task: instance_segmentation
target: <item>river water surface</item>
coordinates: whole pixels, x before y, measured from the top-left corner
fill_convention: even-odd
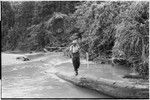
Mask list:
[[[8,55],[3,53],[2,56],[2,98],[112,98],[101,93],[99,93],[93,90],[91,90],[84,88],[79,87],[74,85],[59,78],[54,74],[56,71],[54,64],[58,64],[62,61],[56,61],[56,56],[59,57],[59,55],[49,55],[47,59],[45,60],[29,61],[31,62],[23,63],[15,60],[16,54],[15,57],[13,53],[12,55],[10,54]],[[49,61],[48,63],[46,62]],[[54,59],[55,57],[55,61]]]

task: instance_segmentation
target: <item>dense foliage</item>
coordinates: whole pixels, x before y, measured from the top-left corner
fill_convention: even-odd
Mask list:
[[[68,15],[72,14],[75,10],[75,6],[80,2],[76,1],[75,2],[71,1],[63,1],[65,2],[59,1],[41,1],[37,2],[33,1],[31,2],[27,2],[21,1],[23,2],[2,2],[2,51],[9,50],[21,49],[22,50],[41,50],[46,46],[62,46],[66,45],[69,39],[66,37],[70,36],[69,33],[72,30],[71,26],[73,25],[69,22],[72,22]],[[62,34],[64,33],[68,33],[69,34]],[[55,32],[58,31],[60,32]]]
[[[34,1],[30,2],[2,2],[2,51],[19,49],[24,50],[43,50],[46,46],[57,47],[61,47],[68,46],[72,39],[72,35],[77,32],[82,36],[82,40],[81,44],[82,48],[82,53],[84,56],[87,51],[90,55],[90,60],[107,60],[113,58],[118,58],[123,59],[130,63],[130,67],[131,66],[143,75],[148,75],[149,43],[149,3],[145,1],[137,1],[139,2],[131,1],[124,1],[126,2],[118,1],[65,1],[45,1],[37,2]]]
[[[120,50],[124,52],[125,58],[129,61],[133,63],[133,67],[141,73],[148,74],[148,72],[146,73],[144,72],[148,71],[149,55],[149,21],[148,23],[149,17],[149,12],[148,14],[149,8],[149,4],[146,2],[137,2],[132,4],[131,4],[127,10],[123,13],[122,12],[121,17],[123,21],[117,25],[116,30],[117,28],[116,36],[116,40],[114,48],[118,48]]]
[[[80,31],[84,33],[83,35],[86,39],[83,44],[89,43],[86,47],[85,45],[83,49],[89,52],[91,56],[89,57],[92,59],[96,58],[101,59],[106,59],[110,57],[115,57],[124,59],[129,62],[131,66],[135,69],[141,74],[148,74],[148,69],[149,43],[149,21],[148,23],[149,17],[149,6],[148,2],[135,2],[131,1],[127,2],[96,2],[88,1],[90,2],[86,2],[81,5],[76,8],[78,8],[74,14],[75,18],[77,19],[76,23],[76,27],[80,28]]]

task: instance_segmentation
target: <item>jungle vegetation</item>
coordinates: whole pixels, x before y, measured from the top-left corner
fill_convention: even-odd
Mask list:
[[[71,41],[71,37],[76,33],[80,33],[82,37],[82,42],[81,44],[84,51],[88,52],[90,56],[90,60],[105,60],[110,59],[115,57],[118,58],[123,59],[129,63],[128,67],[132,67],[142,75],[148,75],[149,65],[149,2],[145,1],[45,1],[15,2],[2,2],[2,19],[1,23],[2,39],[2,51],[12,50],[35,51],[40,51],[44,48],[48,46],[53,47],[61,47],[68,46]],[[85,52],[81,52],[84,56]]]

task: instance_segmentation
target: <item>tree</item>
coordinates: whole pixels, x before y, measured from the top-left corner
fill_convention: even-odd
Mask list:
[[[2,39],[2,50],[6,50],[8,45],[8,33],[9,29],[11,29],[14,25],[14,19],[15,15],[14,17],[14,12],[9,2],[2,2],[2,6],[1,4],[2,10],[2,19],[1,23],[2,35],[1,33]]]
[[[86,47],[89,47],[84,50],[89,49],[88,52],[92,55],[96,57],[104,55],[105,57],[108,53],[108,55],[111,55],[111,51],[114,44],[115,38],[115,25],[121,20],[118,20],[119,14],[127,9],[127,7],[133,2],[102,2],[104,1],[99,2],[91,1],[87,1],[89,2],[85,2],[78,6],[76,11],[74,14],[75,17],[77,21],[76,22],[76,27],[78,27],[82,33],[83,32],[84,32],[83,37],[86,41],[84,42],[88,43],[89,46]]]
[[[142,74],[148,74],[148,66],[149,60],[148,62],[149,54],[149,49],[148,51],[149,45],[149,25],[149,6],[148,2],[135,2],[137,3],[132,3],[128,9],[123,13],[119,16],[122,18],[122,22],[117,25],[116,30],[117,28],[116,39],[117,37],[116,42],[114,48],[120,49],[120,50],[124,52],[127,60],[133,63],[135,69],[139,71]]]
[[[34,12],[35,2],[18,2],[20,3],[15,2],[18,4],[14,5],[14,9],[16,14],[15,19],[17,20],[14,20],[20,24],[20,26],[23,26],[28,27],[32,25],[32,20],[34,16],[33,17]]]

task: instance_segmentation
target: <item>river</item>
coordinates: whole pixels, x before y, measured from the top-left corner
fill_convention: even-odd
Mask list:
[[[57,77],[54,73],[56,70],[54,64],[55,66],[56,62],[54,59],[55,58],[60,56],[62,55],[52,54],[48,55],[45,60],[40,60],[40,59],[27,62],[28,63],[24,63],[20,61],[20,63],[15,63],[18,62],[14,59],[19,55],[9,54],[10,55],[2,53],[2,98],[112,98],[101,93],[96,92],[96,91],[80,87],[76,86]],[[57,61],[60,62],[56,64],[58,64],[62,61]]]

